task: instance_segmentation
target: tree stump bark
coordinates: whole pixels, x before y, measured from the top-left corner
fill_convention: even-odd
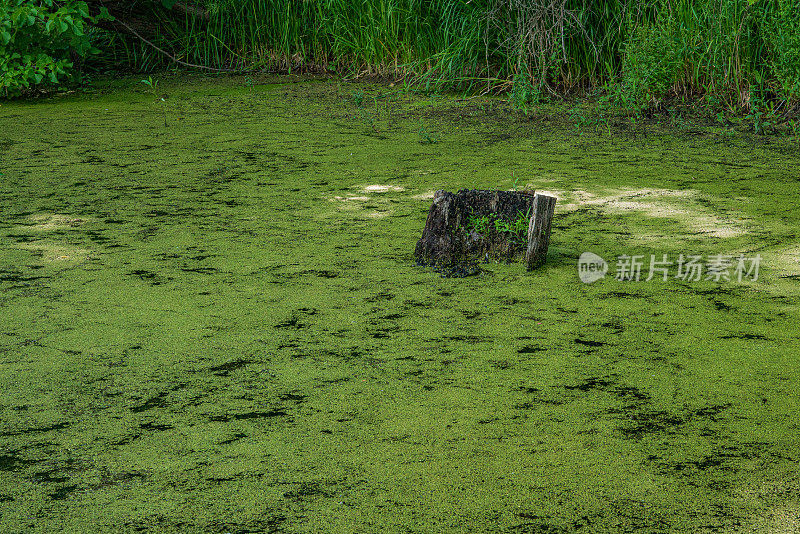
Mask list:
[[[527,251],[525,260],[527,270],[529,271],[543,264],[545,260],[548,248],[551,229],[551,223],[554,213],[556,198],[540,194],[536,194],[534,198],[533,209],[533,213],[529,222]]]
[[[509,262],[526,251],[531,216],[533,212],[535,198],[533,192],[482,190],[461,190],[455,194],[441,190],[436,192],[429,211],[424,231],[415,248],[415,257],[418,265],[432,266],[447,276],[465,276],[479,272],[478,261],[492,259]]]

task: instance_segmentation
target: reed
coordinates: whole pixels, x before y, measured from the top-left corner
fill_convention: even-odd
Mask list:
[[[796,0],[296,0],[209,0],[210,19],[203,23],[188,16],[183,23],[171,21],[162,34],[185,61],[213,67],[289,71],[336,71],[348,76],[380,76],[402,79],[426,89],[506,90],[521,82],[539,91],[566,93],[577,88],[616,86],[619,91],[638,91],[637,98],[652,102],[669,95],[716,94],[735,106],[747,106],[754,93],[793,97],[793,79],[800,88],[800,25]],[[152,70],[156,59],[140,47],[127,43],[123,52],[133,64]]]

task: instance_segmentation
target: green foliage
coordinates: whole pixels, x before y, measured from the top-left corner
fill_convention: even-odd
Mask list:
[[[525,113],[545,96],[577,86],[613,87],[614,103],[627,108],[636,120],[644,108],[659,104],[673,92],[711,92],[723,96],[726,103],[741,103],[755,70],[788,89],[794,87],[797,78],[798,0],[599,0],[595,2],[568,0],[562,5],[512,0],[430,0],[310,0],[299,2],[288,0],[217,0],[211,3],[211,23],[204,27],[190,23],[185,56],[192,61],[219,67],[242,61],[284,69],[336,70],[349,75],[377,74],[403,77],[403,85],[427,91],[454,88],[478,90],[509,89],[510,104]]]
[[[363,124],[376,134],[381,135],[381,131],[376,121],[379,117],[378,98],[377,96],[373,98],[375,106],[373,113],[370,113],[365,106],[366,95],[362,90],[357,90],[350,94],[353,105],[356,107],[357,115],[361,120]]]
[[[525,112],[548,95],[569,94],[573,88],[609,88],[613,103],[627,110],[635,122],[647,107],[658,106],[670,96],[714,94],[729,112],[747,108],[756,73],[761,76],[758,91],[769,90],[785,99],[800,99],[800,11],[797,0],[567,0],[551,3],[514,0],[205,0],[208,17],[164,16],[175,0],[145,0],[159,21],[154,41],[184,61],[209,67],[335,72],[348,76],[381,76],[401,78],[405,90],[428,91],[459,89],[488,93],[507,90],[512,107]],[[88,54],[83,3],[73,0],[0,0],[0,20],[39,33],[24,44],[20,32],[0,30],[0,47],[36,45],[44,50],[23,52],[0,51],[2,75],[6,94],[37,83],[54,83],[70,72],[67,50]],[[169,59],[142,42],[94,29],[92,36],[108,50],[107,66],[126,62],[145,72],[169,65]],[[32,25],[28,16],[14,15],[19,6],[35,13]],[[353,94],[357,107],[362,108],[364,100]]]
[[[677,45],[670,33],[668,23],[641,24],[637,27],[625,45],[622,66],[622,90],[629,100],[641,106],[662,98],[678,80],[681,64],[681,59]]]
[[[765,101],[757,97],[751,100],[749,114],[744,118],[752,121],[753,131],[756,134],[767,134],[774,127],[777,121],[777,116],[773,102]]]
[[[418,131],[419,138],[421,144],[434,144],[438,143],[440,139],[438,134],[430,132],[423,124]]]
[[[584,110],[579,106],[575,106],[569,110],[569,115],[571,122],[573,122],[576,131],[578,135],[582,135],[587,128],[591,125],[591,121]]]
[[[544,97],[542,85],[534,85],[528,75],[524,75],[518,74],[515,78],[510,94],[510,100],[513,106],[518,110],[522,111],[527,115],[529,105],[539,103]]]
[[[486,234],[490,226],[491,220],[488,216],[477,216],[473,214],[468,215],[467,228],[468,231],[474,231],[479,234]]]
[[[149,78],[142,80],[141,79],[141,83],[147,86],[154,96],[156,96],[156,93],[158,85],[158,80],[154,80],[151,75],[147,77]]]
[[[140,81],[141,83],[147,86],[151,94],[157,99],[156,102],[160,104],[163,115],[165,128],[168,124],[167,121],[166,100],[164,96],[160,96],[158,92],[158,87],[159,83],[158,80],[154,80],[152,76],[148,76],[148,78]]]
[[[495,230],[499,233],[505,233],[510,234],[510,238],[514,241],[521,243],[527,241],[527,235],[529,220],[521,211],[514,220],[510,222],[497,218],[494,222]]]
[[[357,108],[363,108],[364,100],[365,97],[364,92],[359,90],[360,91],[354,91],[352,94],[352,100],[354,104],[355,104]]]
[[[82,1],[57,2],[53,0],[0,0],[0,94],[6,97],[20,95],[24,90],[37,86],[55,85],[71,78],[73,65],[69,54],[75,54],[82,57],[99,52],[91,44],[86,32],[86,22],[96,20],[90,16],[87,4]],[[107,16],[105,12],[100,16]]]
[[[783,95],[788,98],[800,98],[800,7],[796,0],[777,0],[778,6],[772,16],[767,15],[764,27],[768,30],[766,34],[770,53],[770,69],[780,85],[780,89]]]
[[[358,89],[351,94],[351,100],[357,109],[357,113],[363,123],[375,133],[379,135],[382,134],[376,123],[376,119],[378,116],[378,112],[377,97],[374,98],[375,106],[375,111],[374,116],[369,114],[364,104],[366,96],[364,92]]]
[[[516,218],[509,222],[494,215],[486,215],[478,216],[474,214],[470,214],[467,219],[466,232],[474,232],[484,236],[493,231],[497,233],[506,233],[511,240],[519,243],[523,243],[527,242],[527,235],[530,216],[519,210]]]
[[[602,131],[611,134],[610,115],[613,109],[611,101],[613,94],[604,94],[589,106],[577,104],[568,110],[569,117],[574,126],[576,133],[580,136],[591,130],[598,132]]]

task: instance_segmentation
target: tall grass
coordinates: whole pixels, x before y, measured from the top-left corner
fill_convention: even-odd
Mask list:
[[[336,71],[350,75],[371,75],[401,78],[429,89],[456,88],[490,91],[525,84],[538,90],[564,93],[579,87],[615,85],[644,103],[671,95],[700,94],[724,94],[738,105],[747,106],[754,91],[792,97],[793,82],[800,88],[800,23],[795,15],[800,9],[799,0],[537,0],[208,0],[209,20],[188,17],[182,22],[171,22],[163,32],[177,56],[187,61],[212,67],[293,71]]]

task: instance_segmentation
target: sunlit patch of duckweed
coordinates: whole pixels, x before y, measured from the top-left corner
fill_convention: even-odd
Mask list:
[[[366,214],[366,217],[377,219],[384,218],[389,216],[393,213],[390,209],[385,211],[377,211],[371,212]]]
[[[379,193],[396,192],[400,192],[405,190],[404,188],[396,185],[373,184],[374,185],[367,185],[362,188],[362,191],[366,193]]]
[[[28,217],[29,223],[21,227],[31,231],[44,232],[56,230],[61,230],[80,227],[91,220],[85,217],[76,217],[60,214],[39,214]]]
[[[30,243],[23,243],[16,245],[19,248],[29,251],[35,256],[40,258],[45,262],[79,262],[87,259],[91,255],[91,251],[86,249],[75,247],[37,241]]]
[[[366,196],[350,196],[346,197],[338,196],[333,196],[330,200],[342,202],[366,202],[370,200],[370,197]]]
[[[639,212],[649,217],[675,220],[686,226],[687,231],[696,234],[719,238],[739,237],[747,231],[741,218],[736,218],[736,214],[730,213],[723,217],[713,212],[708,206],[709,201],[714,201],[706,195],[701,195],[697,190],[673,190],[644,188],[618,191],[610,191],[599,194],[580,190],[568,192],[559,191],[554,194],[563,196],[567,201],[559,207],[560,211],[570,211],[588,207],[598,208],[611,214],[625,214],[633,212]]]
[[[435,190],[430,190],[412,196],[413,199],[418,200],[431,200],[433,199],[435,194]]]
[[[392,120],[380,118],[379,136],[352,117],[352,82],[290,77],[253,91],[231,79],[186,76],[161,82],[171,96],[166,117],[139,93],[139,79],[115,80],[94,93],[0,106],[14,146],[0,155],[0,532],[501,532],[788,532],[796,528],[797,405],[800,273],[794,262],[800,213],[799,157],[780,143],[660,130],[576,136],[573,125],[504,111],[489,97],[467,101],[402,94],[390,102]],[[413,255],[435,190],[523,188],[522,184],[558,196],[547,264],[528,274],[520,264],[481,263],[481,276],[455,279],[415,265]],[[617,281],[612,274],[589,285],[579,282],[576,263],[584,250],[611,260],[618,255],[763,254],[762,273],[756,282]],[[439,143],[419,143],[420,114]]]
[[[782,246],[769,250],[764,250],[759,253],[765,258],[765,262],[772,266],[779,271],[780,276],[791,278],[800,278],[800,244],[794,244],[789,246]]]

